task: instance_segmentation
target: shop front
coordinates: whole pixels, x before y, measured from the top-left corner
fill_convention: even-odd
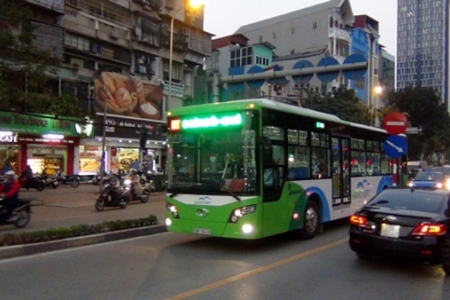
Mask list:
[[[106,154],[105,163],[106,171],[114,173],[121,171],[127,173],[132,169],[147,170],[151,172],[163,171],[165,165],[166,131],[165,123],[140,120],[134,120],[108,116],[107,121],[105,145],[105,150]],[[80,150],[84,146],[92,149],[96,149],[97,166],[99,171],[101,166],[103,126],[95,126],[94,133],[96,139],[91,139],[81,140]],[[147,136],[146,149],[140,149],[139,140],[141,129],[142,127],[146,128],[148,133]],[[96,123],[102,124],[103,120],[100,116]]]
[[[54,118],[51,116],[42,116],[19,114],[8,112],[0,112],[0,159],[2,166],[7,159],[17,173],[24,170],[27,164],[32,168],[33,173],[40,174],[44,172],[49,175],[54,175],[60,170],[68,174],[74,173],[74,166],[75,154],[78,150],[80,131],[81,126],[72,121]]]
[[[128,173],[132,168],[157,172],[163,170],[165,165],[166,131],[167,126],[164,120],[165,107],[162,86],[133,77],[127,77],[116,73],[105,72],[94,74],[94,96],[95,110],[97,114],[94,130],[95,139],[81,139],[80,153],[83,146],[95,150],[97,172],[101,169],[101,161],[103,149],[105,153],[105,170],[114,173],[121,171]],[[148,130],[146,149],[140,149],[139,139],[142,127]],[[108,90],[115,100],[110,102],[104,92]],[[139,61],[144,61],[144,57],[138,57]],[[108,117],[104,120],[105,111]],[[80,170],[84,167],[80,165]]]

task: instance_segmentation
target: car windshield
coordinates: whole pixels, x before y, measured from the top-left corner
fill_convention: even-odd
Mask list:
[[[415,178],[416,181],[442,181],[443,179],[443,173],[435,173],[425,172],[421,172],[417,174]]]
[[[441,172],[446,176],[450,176],[450,167],[434,167],[430,169],[430,171]]]
[[[425,212],[436,213],[440,212],[446,204],[448,199],[445,195],[441,193],[417,191],[418,190],[397,190],[394,189],[390,190],[384,190],[373,198],[366,206],[370,208],[380,207],[396,209],[400,209]]]

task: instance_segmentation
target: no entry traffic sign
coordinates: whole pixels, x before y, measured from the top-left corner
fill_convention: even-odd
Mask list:
[[[383,127],[388,133],[392,135],[396,135],[404,133],[408,125],[407,119],[403,113],[397,112],[391,112],[384,118],[383,123]]]

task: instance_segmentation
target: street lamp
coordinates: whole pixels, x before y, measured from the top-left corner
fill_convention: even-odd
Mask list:
[[[171,100],[172,88],[172,71],[173,49],[173,40],[174,24],[175,18],[178,13],[186,7],[182,6],[172,15],[170,27],[170,37],[169,44],[170,42],[169,51],[169,82],[168,101],[167,99],[168,103],[167,106],[169,104]],[[203,5],[201,1],[202,0],[192,0],[188,2],[188,6],[195,9]]]
[[[379,97],[383,92],[383,88],[380,86],[376,86],[374,89],[375,98],[375,102],[373,106],[372,107],[372,115],[373,121],[371,122],[373,126],[374,122],[375,124],[375,126],[379,127],[379,122],[377,118],[375,118],[375,111],[378,110],[379,104]]]

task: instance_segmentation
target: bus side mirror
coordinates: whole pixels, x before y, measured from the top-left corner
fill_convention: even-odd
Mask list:
[[[267,163],[271,163],[272,161],[273,156],[273,152],[272,148],[271,141],[270,139],[266,137],[262,137],[263,151],[263,161]]]

